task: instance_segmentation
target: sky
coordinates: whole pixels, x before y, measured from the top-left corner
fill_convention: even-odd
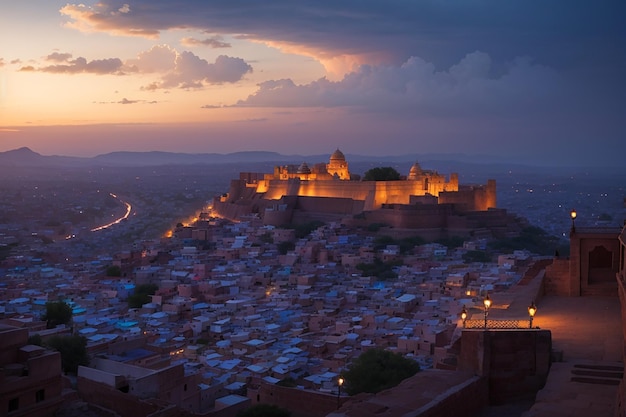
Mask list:
[[[26,146],[44,155],[92,156],[113,151],[229,152],[263,150],[291,154],[329,154],[339,147],[345,154],[375,155],[430,154],[459,154],[487,156],[499,161],[561,166],[590,165],[623,165],[626,148],[626,2],[619,0],[341,0],[106,0],[77,3],[49,0],[0,1],[5,4],[0,15],[0,152]]]

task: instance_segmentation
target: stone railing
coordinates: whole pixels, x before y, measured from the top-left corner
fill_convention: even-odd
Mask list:
[[[529,320],[501,320],[487,319],[487,329],[518,329],[529,328]],[[471,319],[465,321],[465,324],[464,328],[469,329],[485,329],[485,321],[480,319]]]

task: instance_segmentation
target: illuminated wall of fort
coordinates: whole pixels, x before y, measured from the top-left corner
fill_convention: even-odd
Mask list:
[[[454,206],[456,210],[467,211],[485,211],[496,206],[496,185],[494,180],[489,180],[486,185],[470,186],[460,186],[458,174],[451,174],[449,180],[445,176],[432,171],[423,170],[417,163],[413,165],[406,179],[391,181],[362,181],[352,180],[344,155],[338,149],[331,155],[330,164],[315,164],[312,169],[306,164],[277,166],[272,173],[267,174],[242,172],[239,179],[231,181],[230,192],[215,200],[214,208],[220,216],[235,219],[244,214],[257,213],[262,217],[267,216],[267,224],[278,224],[290,221],[294,212],[317,213],[321,215],[348,215],[379,210],[388,205],[406,206],[443,204]],[[385,216],[400,216],[404,218],[399,224],[421,224],[425,222],[405,218],[411,213],[399,213],[396,209],[396,214],[390,211]],[[438,210],[436,216],[438,226],[445,222],[440,216],[447,216],[447,209],[442,212]]]

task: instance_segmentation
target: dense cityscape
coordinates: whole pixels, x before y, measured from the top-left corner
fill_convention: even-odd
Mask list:
[[[379,347],[411,359],[423,370],[445,368],[456,361],[453,346],[459,341],[463,311],[468,321],[482,321],[484,296],[490,294],[494,301],[492,319],[506,309],[519,283],[533,278],[534,265],[560,251],[567,257],[569,248],[563,236],[571,227],[568,208],[579,202],[579,226],[620,229],[613,219],[623,215],[622,184],[605,182],[602,190],[593,187],[600,179],[589,180],[597,200],[584,198],[585,184],[578,190],[553,183],[533,183],[534,177],[508,175],[510,183],[498,196],[499,201],[551,226],[547,232],[512,211],[508,216],[506,230],[476,230],[465,236],[429,239],[384,224],[346,225],[347,221],[312,221],[276,227],[254,214],[231,221],[213,211],[213,201],[227,185],[224,181],[203,182],[200,173],[207,178],[213,175],[209,166],[138,168],[121,173],[69,177],[63,168],[49,168],[45,177],[24,168],[14,181],[4,183],[3,221],[0,225],[2,256],[1,308],[3,323],[25,329],[43,345],[55,337],[76,336],[85,343],[88,362],[63,367],[83,401],[105,407],[117,397],[96,401],[92,397],[105,375],[126,375],[109,386],[130,392],[152,412],[163,412],[165,405],[150,399],[171,398],[166,403],[192,415],[242,410],[265,395],[262,384],[286,386],[346,401],[351,393],[349,382],[341,393],[336,383],[360,354]],[[45,320],[50,305],[60,302],[71,308],[71,320],[53,327]],[[132,405],[110,407],[122,415],[134,409]],[[311,415],[327,415],[334,407],[327,404]],[[527,317],[505,313],[500,315],[523,323]],[[73,412],[66,404],[57,415]],[[541,206],[533,198],[541,193]],[[296,407],[294,415],[307,415]]]
[[[0,19],[0,169],[0,417],[626,417],[626,139],[626,34],[624,1],[430,0],[289,1],[89,0],[8,1]]]

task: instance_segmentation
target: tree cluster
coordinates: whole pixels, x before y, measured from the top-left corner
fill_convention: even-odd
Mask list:
[[[45,306],[46,307],[46,311],[41,319],[47,322],[47,328],[49,329],[57,327],[58,325],[62,325],[69,324],[71,321],[73,312],[71,307],[67,303],[63,301],[58,301],[54,302],[47,302]]]
[[[365,181],[393,181],[400,180],[400,176],[399,172],[392,167],[377,167],[369,170],[365,172],[363,179]]]
[[[141,308],[145,304],[149,303],[151,300],[150,296],[155,294],[159,287],[155,284],[143,284],[136,287],[132,295],[129,296],[128,299],[129,308]]]
[[[76,374],[78,366],[87,366],[89,363],[89,358],[86,347],[87,341],[84,337],[72,335],[53,336],[45,342],[39,334],[35,334],[29,338],[28,343],[52,349],[58,351],[61,356],[62,368],[64,372]]]
[[[344,374],[345,382],[345,390],[349,395],[353,395],[364,392],[369,393],[376,393],[395,386],[405,379],[414,375],[419,372],[420,368],[418,363],[397,353],[378,348],[374,348],[365,352],[355,359]]]

